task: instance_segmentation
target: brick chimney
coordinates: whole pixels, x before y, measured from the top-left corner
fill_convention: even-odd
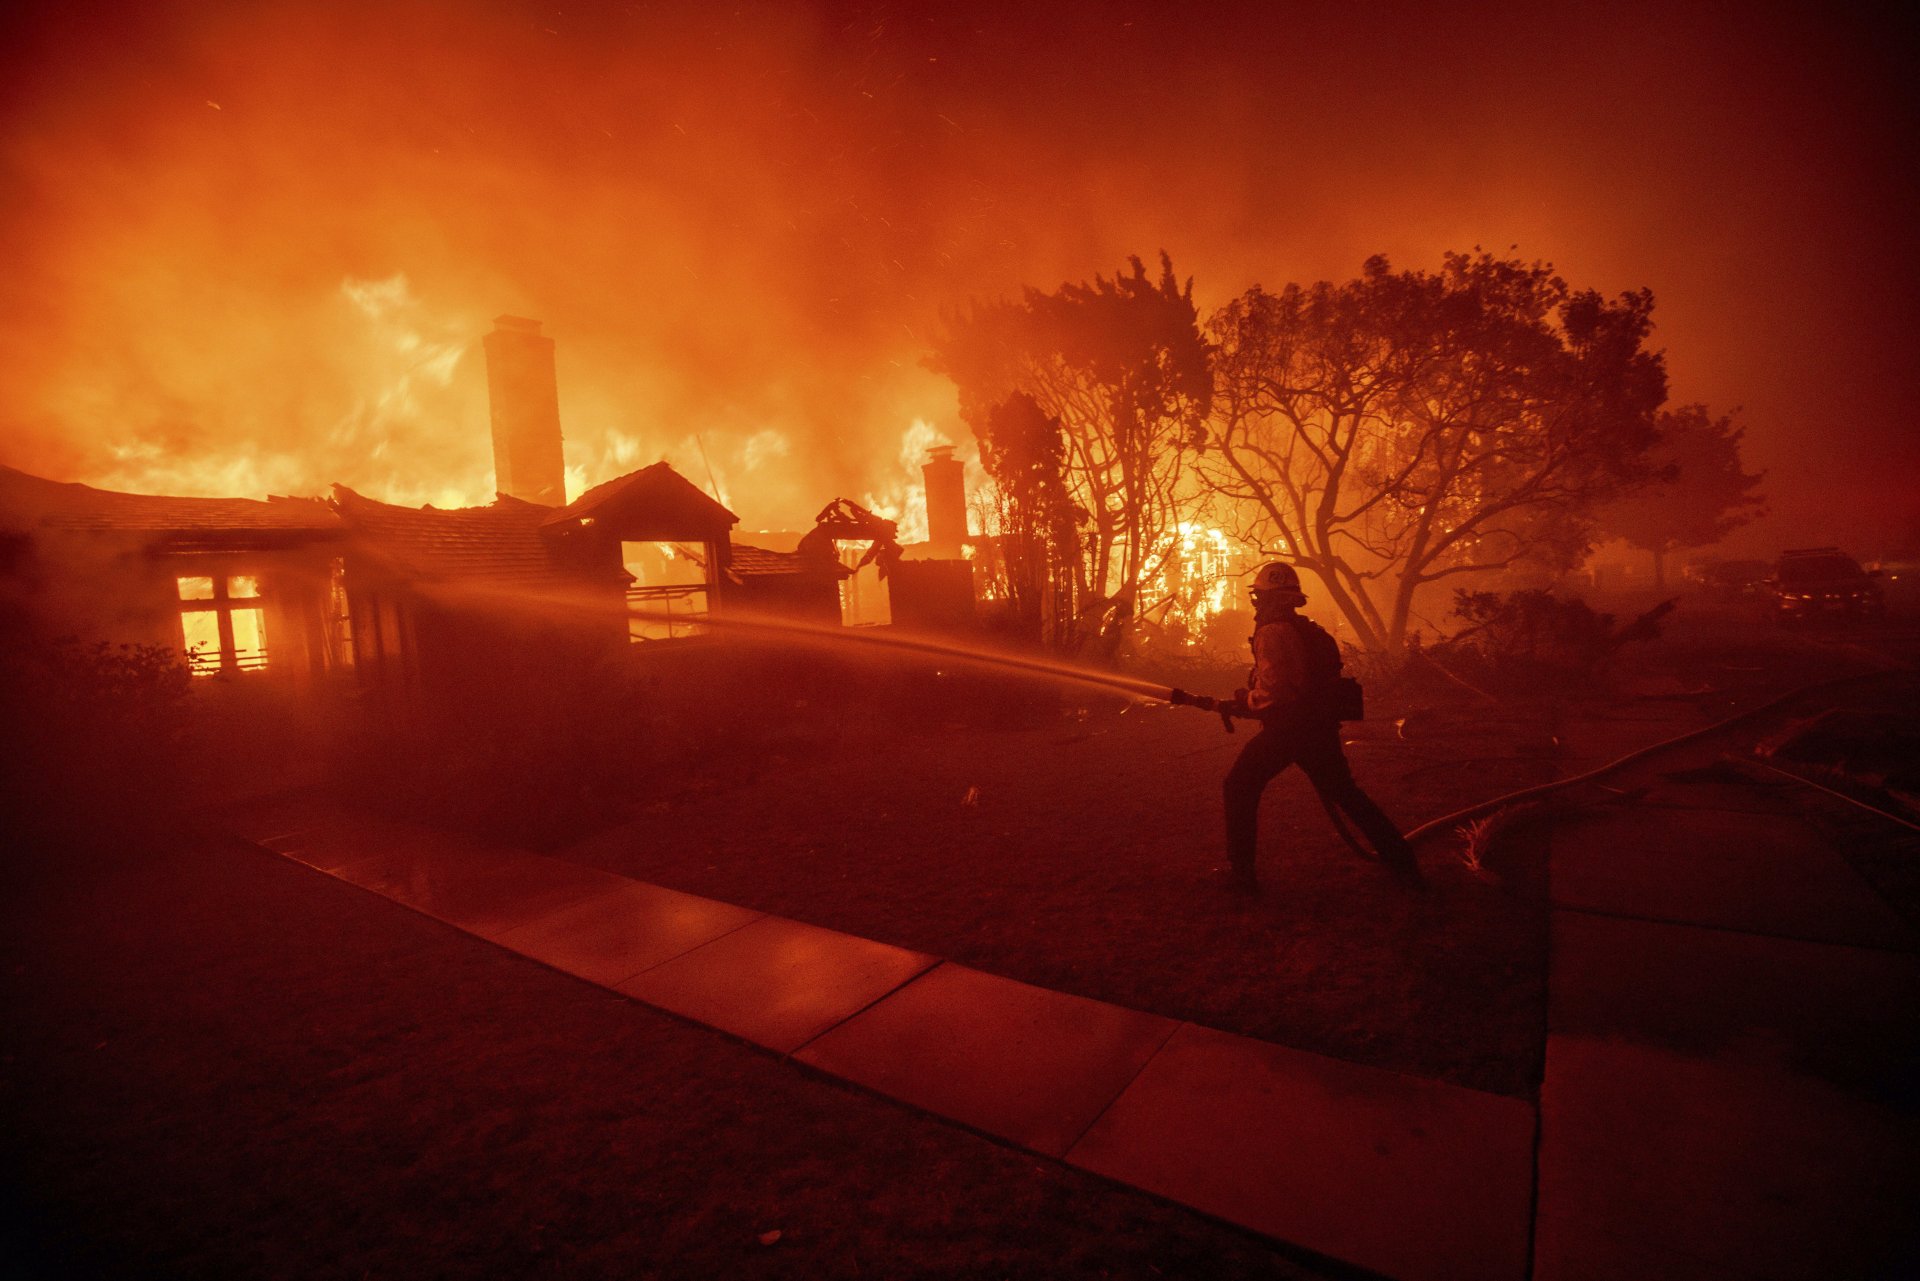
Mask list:
[[[540,334],[540,321],[503,314],[495,319],[495,329],[484,337],[489,389],[497,491],[530,502],[558,506],[566,503],[562,440],[558,411],[553,339]]]
[[[963,544],[968,536],[964,464],[953,457],[953,446],[930,447],[928,460],[923,464],[928,530],[927,555],[934,559],[961,559]]]

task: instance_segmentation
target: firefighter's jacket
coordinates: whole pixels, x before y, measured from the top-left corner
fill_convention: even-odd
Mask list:
[[[1305,644],[1289,615],[1260,623],[1251,637],[1253,664],[1249,677],[1246,703],[1249,710],[1268,723],[1298,723],[1308,718],[1311,691],[1309,661]]]

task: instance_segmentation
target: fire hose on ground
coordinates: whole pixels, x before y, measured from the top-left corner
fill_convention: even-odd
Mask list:
[[[1593,769],[1581,773],[1506,793],[1425,822],[1404,833],[1410,843],[1520,803],[1534,800],[1592,782],[1626,766],[1663,751],[1705,738],[1787,705],[1811,693],[1883,676],[1904,666],[1893,665],[1881,670],[1810,682],[1753,707],[1698,728],[1633,751]],[[1176,706],[1191,706],[1218,714],[1227,732],[1234,732],[1233,718],[1255,719],[1238,700],[1221,700],[1171,687],[1162,700]],[[1335,808],[1322,796],[1321,801],[1345,843],[1366,857],[1373,857],[1359,843]]]

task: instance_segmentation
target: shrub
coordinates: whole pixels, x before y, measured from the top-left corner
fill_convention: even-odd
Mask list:
[[[181,779],[191,676],[183,656],[167,647],[16,636],[0,649],[0,700],[4,700],[8,727],[0,765],[9,805],[26,831],[111,827],[128,814],[169,802],[177,794]]]
[[[1558,598],[1548,590],[1530,589],[1508,593],[1478,592],[1457,589],[1452,614],[1467,626],[1435,649],[1435,657],[1458,673],[1512,689],[1555,687],[1594,680],[1615,644],[1612,615],[1596,612],[1580,600]]]

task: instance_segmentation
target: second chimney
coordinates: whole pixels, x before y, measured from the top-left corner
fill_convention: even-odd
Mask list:
[[[923,465],[928,530],[927,555],[934,559],[961,559],[968,532],[963,463],[953,457],[953,446],[937,446],[930,449],[928,459]]]
[[[495,329],[483,338],[487,366],[497,491],[530,502],[558,506],[566,504],[562,439],[558,411],[553,339],[540,334],[540,321],[503,314],[495,319]]]

